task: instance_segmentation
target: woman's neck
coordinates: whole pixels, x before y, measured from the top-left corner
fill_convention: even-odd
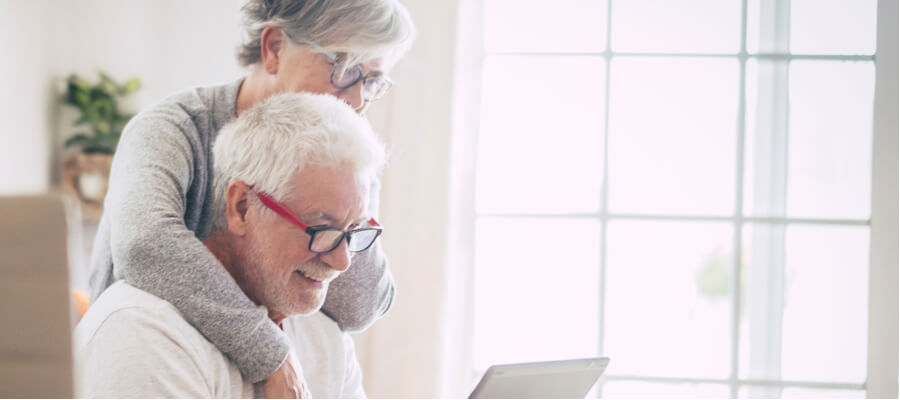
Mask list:
[[[236,104],[236,112],[238,115],[243,111],[250,108],[260,102],[277,92],[277,88],[274,76],[268,74],[260,64],[252,66],[250,73],[245,79],[238,92]]]

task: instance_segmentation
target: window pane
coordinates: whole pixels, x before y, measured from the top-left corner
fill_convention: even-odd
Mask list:
[[[788,380],[812,380],[854,382],[864,382],[866,375],[868,277],[868,262],[869,236],[867,227],[837,227],[798,226],[787,229],[785,305],[783,331],[782,376]]]
[[[695,384],[685,383],[681,384],[652,382],[630,381],[614,381],[606,383],[602,386],[602,392],[601,396],[604,398],[726,398],[730,397],[728,385],[703,384]]]
[[[795,61],[788,66],[787,61],[761,61],[749,60],[747,66],[747,99],[744,213],[757,216],[867,219],[870,214],[872,124],[874,69],[872,63],[854,63],[827,61]],[[786,83],[790,77],[790,88]]]
[[[738,398],[865,398],[867,393],[863,390],[829,389],[807,388],[797,388],[791,387],[787,388],[771,387],[749,386],[744,386],[739,391]]]
[[[657,52],[669,53],[686,52],[709,53],[737,53],[740,45],[741,2],[737,0],[629,0],[612,2],[612,22],[611,47],[616,52]]]
[[[783,269],[774,269],[768,279],[746,282],[749,299],[777,298],[784,305],[770,312],[767,320],[748,320],[747,310],[742,316],[741,355],[741,377],[753,379],[782,379],[786,380],[861,383],[866,376],[869,232],[867,227],[794,225],[784,227],[762,224],[754,224],[745,229],[745,248],[749,256],[747,275],[775,264],[783,264]],[[777,236],[780,229],[784,232],[783,251],[760,251],[759,246],[779,247],[779,240],[765,241],[763,235]],[[746,307],[752,316],[755,307],[767,307],[751,300]],[[762,335],[753,333],[760,325],[766,328]],[[753,255],[765,254],[760,260]]]
[[[611,221],[608,226],[608,260],[605,287],[604,353],[612,358],[608,374],[721,378],[729,376],[730,342],[731,279],[733,260],[731,251],[732,225],[719,223],[654,222],[644,221]]]
[[[876,24],[877,0],[790,0],[791,52],[810,54],[871,54],[875,53],[876,35]]]
[[[598,351],[599,281],[599,221],[593,220],[530,218],[480,218],[476,225],[474,352],[474,365],[477,370],[485,370],[490,364],[587,357],[596,356]]]
[[[603,125],[605,64],[601,57],[543,57],[500,56],[487,58],[485,65],[477,164],[476,206],[479,212],[592,212],[599,210],[603,159]]]
[[[788,187],[787,215],[799,217],[819,217],[868,219],[870,215],[871,199],[871,170],[873,102],[874,96],[874,65],[869,62],[797,61],[791,63],[790,72]]]
[[[485,20],[484,29],[486,50],[490,52],[601,52],[606,49],[607,3],[602,0],[558,0],[551,2],[532,0],[488,0],[485,4]]]
[[[731,214],[734,208],[734,164],[738,91],[738,65],[736,61],[723,59],[649,58],[624,57],[613,60],[610,105],[610,173],[609,210],[616,212],[698,214]]]

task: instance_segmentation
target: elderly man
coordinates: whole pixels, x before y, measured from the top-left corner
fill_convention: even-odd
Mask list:
[[[350,266],[352,254],[372,247],[382,230],[368,211],[369,192],[384,162],[384,149],[365,120],[340,100],[328,95],[279,94],[244,112],[220,133],[213,148],[216,161],[213,201],[213,229],[203,243],[222,264],[244,293],[270,316],[294,343],[313,395],[320,397],[363,397],[360,372],[351,341],[332,320],[317,312],[324,302],[329,284]],[[261,395],[261,386],[243,378],[235,363],[187,321],[175,305],[120,280],[103,293],[91,307],[76,329],[76,350],[82,370],[80,394],[86,397],[250,397]]]

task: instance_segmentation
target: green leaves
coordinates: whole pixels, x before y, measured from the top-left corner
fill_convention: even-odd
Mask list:
[[[127,95],[132,93],[136,91],[141,88],[141,84],[139,78],[133,78],[127,81],[126,81],[124,85],[120,86],[118,94],[121,95]]]
[[[122,114],[118,108],[117,99],[131,94],[142,88],[139,78],[128,79],[125,83],[120,84],[103,72],[99,72],[99,82],[93,84],[74,74],[69,76],[66,81],[66,92],[62,97],[62,102],[79,110],[81,114],[75,125],[90,125],[90,133],[79,133],[67,140],[63,146],[67,147],[80,147],[85,153],[105,153],[112,154],[115,150],[122,131],[127,123],[134,115],[130,113]]]
[[[91,138],[85,134],[80,133],[71,137],[65,141],[64,147],[68,148],[74,146],[82,145],[90,142]]]

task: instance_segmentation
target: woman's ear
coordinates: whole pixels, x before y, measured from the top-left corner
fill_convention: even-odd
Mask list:
[[[242,236],[246,234],[247,230],[247,215],[249,208],[249,197],[252,193],[250,188],[246,183],[236,180],[230,183],[226,190],[226,207],[225,211],[227,226],[230,233],[237,236]]]
[[[285,36],[281,28],[274,26],[267,26],[263,31],[260,37],[261,62],[267,73],[274,75],[278,72],[279,66],[279,60],[287,44]]]

